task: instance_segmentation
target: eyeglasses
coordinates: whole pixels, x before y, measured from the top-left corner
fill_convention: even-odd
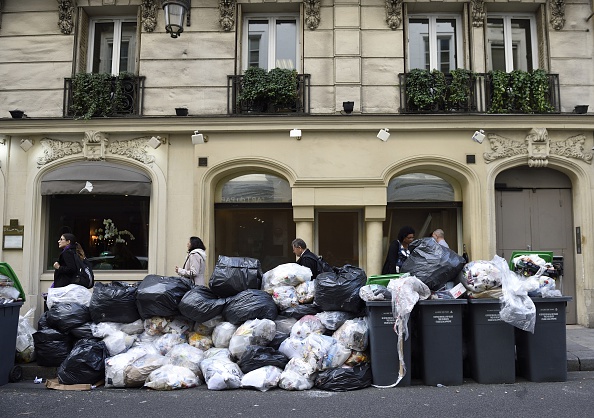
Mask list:
[[[62,238],[61,238],[57,241],[66,241],[66,239]]]

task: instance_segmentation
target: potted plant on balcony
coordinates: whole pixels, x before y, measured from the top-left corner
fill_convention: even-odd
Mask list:
[[[269,100],[267,81],[267,71],[258,67],[250,67],[245,71],[241,81],[241,90],[237,98],[241,108],[257,112],[265,111]]]
[[[498,70],[494,70],[489,72],[488,76],[490,81],[491,93],[491,101],[488,112],[491,113],[509,113],[509,101],[508,97],[509,83],[509,74],[504,71]]]
[[[450,80],[447,87],[446,102],[448,110],[454,111],[458,110],[465,111],[469,110],[470,106],[471,90],[473,74],[470,70],[460,68],[450,71]]]
[[[72,80],[72,101],[70,106],[70,110],[76,119],[89,119],[95,116],[111,116],[119,110],[125,107],[125,95],[123,84],[125,80],[135,77],[132,73],[122,72],[116,77],[106,73],[77,73]]]
[[[414,69],[407,73],[406,82],[406,97],[411,110],[416,111],[437,111],[444,104],[446,96],[446,88],[447,86],[445,76],[441,71],[436,70],[430,71],[422,69]]]
[[[534,113],[546,113],[553,112],[554,108],[551,103],[549,90],[550,92],[549,79],[548,75],[543,69],[537,69],[531,73],[531,94],[532,108]]]
[[[270,111],[275,112],[292,111],[296,108],[298,81],[297,80],[297,70],[276,68],[269,71],[267,75],[268,82],[267,85],[267,94],[270,99]]]

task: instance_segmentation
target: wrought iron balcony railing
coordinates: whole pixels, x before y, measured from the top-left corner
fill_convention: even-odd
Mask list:
[[[280,107],[271,102],[258,102],[241,100],[242,86],[243,75],[229,75],[227,84],[228,100],[227,113],[230,115],[236,115],[275,114],[294,114],[301,115],[310,113],[310,74],[297,74],[296,97],[295,101],[288,106]]]
[[[559,113],[561,109],[559,79],[559,74],[546,74],[547,83],[540,96],[535,91],[531,91],[528,83],[525,88],[514,85],[513,80],[501,87],[498,81],[493,79],[493,73],[471,73],[469,80],[463,85],[452,86],[452,75],[448,73],[444,74],[445,83],[437,86],[428,85],[424,90],[414,89],[409,84],[411,73],[400,73],[399,77],[400,87],[400,113]],[[523,88],[523,100],[518,93],[519,88]]]
[[[108,117],[117,117],[134,115],[139,116],[143,114],[144,76],[127,75],[123,77],[119,76],[105,76],[105,74],[82,74],[88,78],[83,82],[77,83],[75,78],[64,78],[64,87],[63,117],[87,118],[99,116]],[[98,81],[91,81],[95,76],[103,78]],[[77,92],[77,87],[83,91]]]

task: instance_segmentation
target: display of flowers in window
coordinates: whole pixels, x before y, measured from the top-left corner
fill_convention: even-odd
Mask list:
[[[127,230],[119,230],[115,225],[111,219],[104,219],[103,222],[104,228],[97,228],[96,233],[97,240],[100,242],[106,242],[107,244],[118,243],[126,243],[127,245],[127,240],[134,240],[135,238],[131,232]]]

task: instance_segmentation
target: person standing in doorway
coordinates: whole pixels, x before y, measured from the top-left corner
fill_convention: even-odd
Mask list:
[[[187,248],[188,254],[182,268],[176,266],[175,271],[179,276],[191,279],[195,285],[208,285],[205,281],[204,275],[206,263],[206,249],[202,240],[199,237],[191,236],[187,244]]]
[[[312,280],[314,280],[320,272],[318,266],[319,264],[317,255],[316,255],[308,249],[306,244],[302,238],[297,238],[292,241],[292,246],[293,252],[298,258],[296,262],[300,265],[310,268],[312,272]]]
[[[446,248],[449,248],[449,246],[445,240],[444,235],[444,231],[441,229],[435,229],[437,230],[433,231],[432,236],[439,244]]]
[[[401,266],[411,253],[408,249],[409,244],[413,242],[415,238],[415,232],[413,228],[409,226],[405,226],[400,229],[396,239],[390,244],[384,265],[382,269],[382,274],[395,274],[399,273]]]

